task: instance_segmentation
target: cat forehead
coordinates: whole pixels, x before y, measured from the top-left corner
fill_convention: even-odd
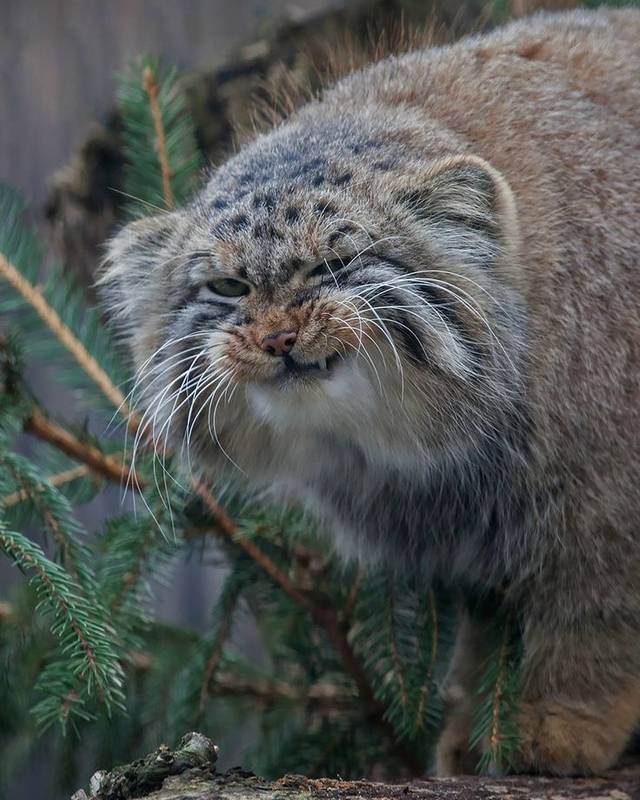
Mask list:
[[[315,115],[311,121],[286,124],[255,140],[227,162],[217,173],[220,183],[241,192],[248,187],[257,187],[275,181],[303,186],[330,185],[341,180],[345,168],[362,166],[375,152],[388,148],[390,142],[382,136],[363,131],[347,118],[321,120]]]
[[[341,195],[346,201],[350,197],[346,187],[352,187],[371,170],[383,172],[394,167],[389,141],[380,136],[360,133],[343,120],[334,120],[311,127],[299,124],[286,126],[258,139],[217,170],[210,180],[204,192],[204,201],[212,213],[228,211],[240,206],[248,213],[270,212],[287,197],[298,198],[311,194],[315,197],[324,192],[334,196]]]
[[[347,236],[350,247],[357,246],[362,233],[362,222],[356,224],[355,217],[362,220],[362,212],[355,212],[345,200],[329,195],[326,191],[310,192],[296,192],[291,186],[286,190],[272,185],[251,191],[223,209],[211,213],[200,235],[203,248],[211,253],[213,263],[222,268],[252,279],[277,278],[283,271],[288,273],[305,263],[317,261],[332,252],[344,252],[345,242],[339,241]]]
[[[379,219],[370,204],[368,188],[373,171],[383,172],[393,168],[394,159],[387,142],[370,134],[361,135],[347,126],[326,124],[311,129],[296,125],[277,130],[248,146],[214,173],[198,198],[198,222],[193,229],[193,249],[209,249],[218,265],[243,274],[277,272],[278,267],[324,258],[332,249],[345,250],[341,239],[347,238],[352,248],[358,247],[361,237],[369,242]]]

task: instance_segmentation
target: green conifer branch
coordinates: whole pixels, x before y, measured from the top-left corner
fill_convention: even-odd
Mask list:
[[[31,355],[44,359],[63,356],[58,370],[61,377],[70,381],[74,387],[89,390],[93,399],[108,402],[108,407],[120,407],[125,416],[128,412],[122,391],[118,387],[127,380],[117,360],[117,349],[101,322],[97,311],[86,307],[83,294],[63,273],[59,266],[53,267],[45,284],[39,283],[42,258],[42,246],[23,221],[25,204],[15,191],[0,182],[0,282],[11,290],[0,292],[0,314],[6,314],[10,320],[19,312],[21,336],[28,339]],[[74,366],[81,369],[64,369],[65,358],[70,367],[69,355]]]
[[[64,655],[64,660],[51,665],[41,674],[38,684],[40,690],[49,694],[47,700],[34,710],[42,726],[47,728],[56,718],[65,726],[70,716],[85,713],[82,708],[82,694],[75,686],[78,682],[90,697],[98,697],[108,710],[121,705],[123,672],[113,642],[113,632],[96,613],[96,606],[85,597],[82,589],[61,566],[49,560],[37,545],[18,532],[10,530],[0,517],[0,547],[19,568],[32,576],[40,607],[48,609],[53,617],[52,632],[59,641],[59,649]]]
[[[509,614],[499,614],[496,621],[495,632],[499,637],[492,649],[478,688],[478,702],[476,708],[476,722],[469,741],[471,749],[482,749],[483,754],[477,767],[480,772],[492,770],[504,771],[510,766],[519,743],[519,736],[516,722],[520,685],[520,641],[514,618]]]
[[[18,518],[27,513],[40,519],[46,532],[50,533],[58,548],[62,563],[71,576],[85,590],[95,590],[95,580],[91,564],[90,552],[84,540],[85,534],[74,518],[70,505],[64,496],[23,456],[13,453],[8,448],[6,443],[0,436],[0,494],[9,493],[9,488],[14,488],[23,495],[23,508],[13,510],[4,503],[5,515],[10,518],[11,511],[19,511]]]
[[[440,638],[441,634],[435,593],[432,588],[425,596],[419,608],[416,621],[421,634],[418,638],[418,658],[416,668],[416,695],[412,704],[415,709],[415,713],[412,725],[414,735],[419,735],[426,729],[431,714],[435,713],[438,720],[437,710],[430,706],[436,688],[435,681],[435,672],[440,652]]]
[[[176,69],[162,66],[159,60],[146,56],[134,63],[120,81],[119,92],[119,106],[123,122],[123,139],[125,158],[125,191],[134,203],[129,203],[129,212],[136,216],[154,210],[169,209],[188,200],[195,186],[197,177],[202,165],[202,157],[197,146],[194,124],[188,111],[185,96],[180,86]]]

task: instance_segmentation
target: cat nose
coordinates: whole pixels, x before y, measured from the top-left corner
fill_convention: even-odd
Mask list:
[[[261,341],[260,346],[262,350],[274,356],[283,356],[289,353],[295,344],[297,337],[296,331],[281,332],[283,331],[265,336]]]

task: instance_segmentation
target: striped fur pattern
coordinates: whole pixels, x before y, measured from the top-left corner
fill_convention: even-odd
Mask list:
[[[190,469],[216,477],[225,469],[280,500],[301,503],[321,520],[330,544],[345,558],[413,573],[426,583],[436,575],[457,585],[499,590],[521,619],[525,647],[521,758],[516,767],[568,774],[598,771],[617,759],[640,716],[640,541],[640,470],[634,431],[640,430],[639,130],[640,13],[603,11],[534,18],[459,44],[387,60],[352,75],[271,132],[256,139],[214,173],[189,207],[130,224],[111,243],[102,285],[130,342],[139,373],[134,395],[145,412],[140,435],[181,448]],[[437,757],[440,772],[456,772],[468,765],[469,696],[484,656],[472,613],[463,624],[449,689],[453,712]],[[282,356],[264,349],[269,336],[295,333],[295,344]]]

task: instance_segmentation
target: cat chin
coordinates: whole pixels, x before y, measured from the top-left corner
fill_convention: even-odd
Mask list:
[[[258,420],[277,430],[284,431],[318,429],[329,431],[340,431],[346,423],[351,427],[353,423],[364,419],[375,410],[377,404],[375,391],[369,376],[362,367],[352,360],[332,370],[329,376],[290,382],[285,386],[268,383],[253,383],[247,387],[247,397],[250,410]]]

